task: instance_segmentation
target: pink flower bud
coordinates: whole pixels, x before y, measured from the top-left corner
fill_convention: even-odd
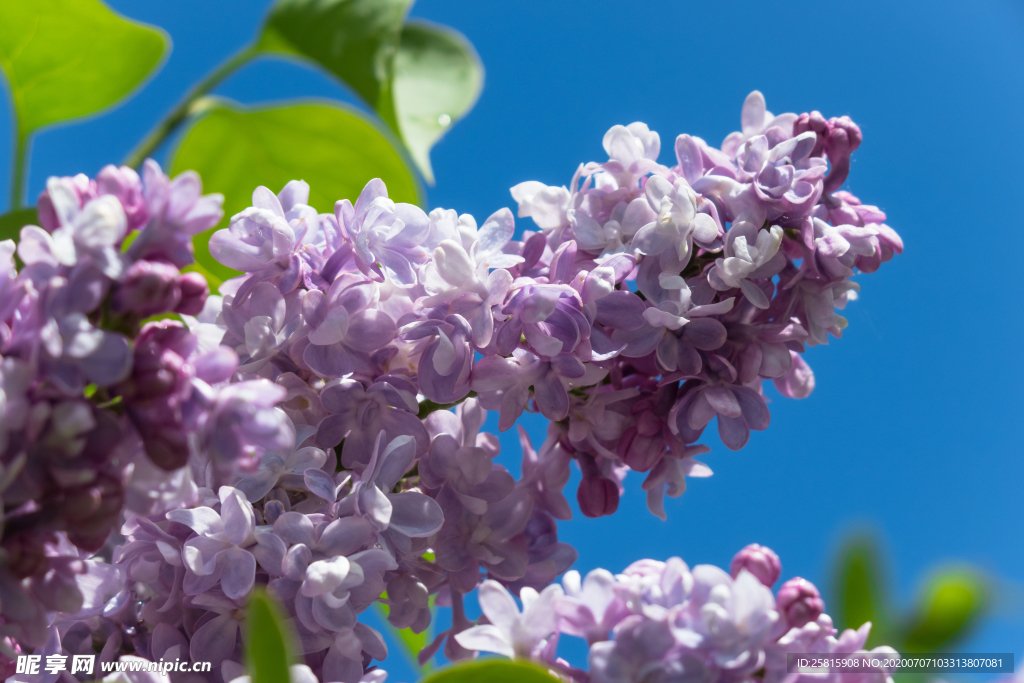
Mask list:
[[[769,548],[755,543],[747,546],[737,553],[731,562],[730,571],[733,578],[737,577],[741,570],[745,569],[752,574],[765,586],[770,587],[777,581],[781,573],[781,562],[776,553]]]
[[[822,156],[824,150],[825,142],[828,138],[829,128],[828,122],[820,112],[815,110],[810,113],[804,113],[799,116],[794,124],[793,133],[796,136],[808,131],[814,132],[817,136],[815,145],[809,156]]]
[[[209,293],[209,287],[204,277],[198,273],[190,272],[183,274],[178,278],[177,283],[180,293],[180,301],[174,310],[178,313],[196,316],[202,311]]]
[[[118,290],[114,295],[113,302],[115,309],[124,312],[132,312],[145,317],[159,313],[174,311],[178,305],[181,298],[181,293],[178,282],[180,274],[177,268],[170,264],[157,261],[148,261],[140,260],[129,266]]]
[[[810,622],[817,620],[824,610],[824,603],[817,588],[810,582],[800,577],[796,577],[785,582],[780,589],[776,598],[777,610],[784,619],[789,628],[799,628]]]

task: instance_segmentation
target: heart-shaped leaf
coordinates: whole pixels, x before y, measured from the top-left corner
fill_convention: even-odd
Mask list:
[[[220,106],[210,110],[186,133],[175,153],[171,166],[173,175],[192,168],[201,174],[205,192],[219,192],[225,195],[225,218],[215,230],[225,226],[231,216],[250,205],[253,190],[262,184],[277,192],[291,179],[303,179],[310,185],[310,204],[321,212],[332,213],[336,201],[345,198],[355,201],[368,180],[379,177],[386,183],[390,198],[400,202],[420,203],[420,192],[416,179],[388,137],[361,113],[347,106],[322,102],[310,102],[254,109]],[[217,278],[226,279],[238,274],[211,258],[207,247],[212,230],[194,239],[197,262]]]
[[[483,68],[475,50],[465,37],[453,29],[415,20],[402,26],[412,0],[279,0],[272,8],[257,47],[264,52],[305,58],[318,64],[358,93],[402,139],[423,176],[432,184],[433,175],[429,157],[430,149],[444,133],[474,105],[483,84]]]
[[[421,683],[556,683],[559,679],[533,664],[521,661],[490,659],[491,660],[475,661],[448,666],[428,677]]]
[[[92,114],[116,103],[134,90],[161,62],[169,46],[169,39],[162,30],[119,16],[98,0],[33,0],[29,2],[10,1],[0,2],[0,64],[7,77],[17,118],[18,136],[23,139],[32,132],[44,126]]]
[[[371,107],[380,110],[383,103],[385,111],[390,108],[390,85],[394,57],[397,50],[403,22],[412,0],[278,0],[271,9],[257,47],[263,51],[304,57],[317,63],[355,90]],[[386,122],[394,128],[394,119],[384,116]]]
[[[412,21],[403,26],[399,49],[395,59],[395,72],[393,88],[395,112],[400,133],[417,165],[429,183],[434,181],[429,154],[430,150],[455,122],[461,118],[473,107],[481,92],[484,76],[483,66],[474,48],[464,36],[453,29],[420,21]]]

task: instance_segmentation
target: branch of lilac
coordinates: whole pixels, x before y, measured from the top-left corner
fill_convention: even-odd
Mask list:
[[[482,651],[535,660],[564,679],[599,682],[657,680],[699,673],[702,680],[784,679],[786,653],[862,651],[870,626],[837,635],[815,586],[795,576],[772,595],[782,567],[771,549],[742,549],[728,571],[672,559],[636,561],[621,574],[570,571],[578,553],[558,538],[557,522],[573,515],[564,491],[574,461],[582,474],[576,497],[580,513],[591,518],[615,513],[629,473],[641,473],[649,511],[665,520],[665,498],[683,495],[688,477],[708,477],[706,428],[715,420],[720,443],[735,451],[770,424],[764,382],[786,397],[805,398],[816,383],[803,351],[841,335],[848,322],[836,312],[856,298],[855,272],[872,273],[904,248],[882,211],[841,190],[862,134],[849,118],[770,113],[756,91],[742,105],[742,127],[716,148],[686,133],[675,139],[675,166],[660,164],[661,138],[642,123],[612,127],[602,141],[608,160],[581,164],[566,187],[527,181],[510,189],[520,216],[536,224],[516,239],[514,213],[503,207],[480,224],[470,215],[394,202],[378,178],[325,213],[309,205],[309,185],[295,179],[277,193],[259,186],[249,206],[209,239],[210,254],[241,274],[211,294],[201,275],[181,271],[193,261],[192,238],[221,221],[223,197],[205,194],[194,172],[171,179],[150,159],[137,171],[108,165],[97,176],[51,177],[39,202],[39,226],[25,226],[18,242],[0,242],[0,486],[4,512],[0,559],[0,664],[13,681],[19,652],[215,661],[218,682],[245,677],[239,623],[250,595],[262,585],[285,605],[303,654],[292,680],[381,683],[387,649],[381,635],[358,617],[386,591],[389,623],[421,633],[431,625],[431,603],[452,608],[453,622],[419,656],[464,659]],[[519,426],[523,468],[518,478],[496,462],[500,440],[482,429],[490,410],[508,431],[528,408],[550,421],[539,450]],[[561,634],[588,641],[588,670],[571,666],[556,653]],[[478,588],[484,618],[468,620],[463,597]]]

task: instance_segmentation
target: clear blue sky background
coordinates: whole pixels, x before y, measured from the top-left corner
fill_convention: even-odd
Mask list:
[[[897,599],[908,603],[920,579],[937,563],[964,559],[999,578],[998,611],[965,649],[1020,654],[1024,648],[1022,373],[1022,161],[1024,157],[1024,6],[1014,0],[809,2],[501,2],[420,0],[412,14],[451,25],[468,35],[487,68],[486,86],[475,110],[432,153],[438,185],[429,191],[429,205],[450,207],[482,217],[512,203],[507,188],[527,178],[566,185],[579,161],[602,160],[601,136],[613,124],[642,120],[661,133],[665,162],[672,162],[672,140],[684,131],[716,143],[738,126],[740,106],[747,92],[760,88],[774,112],[820,110],[827,116],[850,115],[862,128],[866,141],[856,153],[848,190],[884,209],[906,243],[906,253],[862,281],[861,299],[846,309],[850,324],[843,339],[808,352],[818,389],[803,402],[772,396],[772,425],[736,454],[712,440],[712,479],[695,481],[682,499],[669,502],[667,523],[647,514],[638,476],[631,476],[618,514],[597,521],[577,517],[561,526],[561,536],[579,549],[578,569],[620,569],[635,558],[680,555],[690,563],[727,564],[735,550],[753,541],[771,546],[782,556],[785,577],[802,575],[827,588],[833,553],[844,533],[867,524],[885,537]],[[46,132],[35,141],[29,196],[36,196],[49,174],[95,173],[105,163],[119,160],[189,85],[254,36],[269,0],[114,0],[112,6],[128,16],[164,27],[172,36],[175,50],[161,72],[134,99],[102,118]],[[248,103],[315,95],[352,99],[327,77],[289,63],[262,60],[233,77],[216,92]],[[506,437],[504,461],[517,473],[518,444]],[[396,682],[414,678],[397,656],[388,665]],[[0,160],[10,158],[9,136],[0,137]],[[535,420],[528,425],[539,442],[544,425]],[[10,172],[4,160],[0,186],[6,188]],[[11,129],[4,110],[0,130]]]

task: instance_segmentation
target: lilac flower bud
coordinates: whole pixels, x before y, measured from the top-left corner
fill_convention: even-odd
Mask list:
[[[180,273],[174,265],[157,261],[139,260],[132,264],[125,272],[123,281],[114,296],[113,303],[116,310],[135,313],[141,316],[146,317],[160,313],[174,311],[181,301],[181,292],[179,284]]]
[[[799,628],[810,622],[817,620],[824,610],[825,605],[816,586],[805,579],[797,577],[786,581],[780,589],[776,598],[777,609],[783,617],[790,628]]]
[[[817,137],[815,145],[809,156],[822,156],[824,152],[825,142],[828,138],[829,126],[827,120],[820,112],[815,110],[810,113],[801,114],[797,119],[793,126],[794,135],[798,135],[805,132],[810,131],[814,132]]]
[[[594,461],[594,457],[579,453],[578,461],[583,472],[583,476],[577,490],[577,499],[581,511],[585,516],[594,518],[613,514],[617,509],[619,502],[619,490],[615,482],[603,476]]]
[[[173,312],[196,316],[202,312],[209,293],[209,286],[206,280],[201,274],[194,272],[182,273],[177,280],[177,286],[180,292],[180,299]]]
[[[754,543],[745,547],[734,556],[730,566],[730,573],[735,579],[741,570],[745,569],[755,576],[761,583],[770,588],[778,579],[781,573],[781,563],[776,553],[767,547]]]

